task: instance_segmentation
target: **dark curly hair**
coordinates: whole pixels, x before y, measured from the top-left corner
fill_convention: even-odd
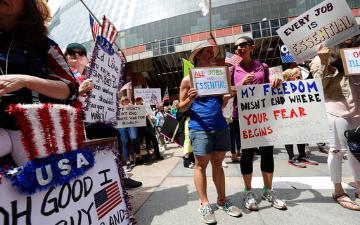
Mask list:
[[[46,38],[48,34],[47,24],[50,20],[51,16],[49,8],[45,0],[24,0],[24,9],[23,13],[19,18],[15,26],[14,46],[28,46],[36,44],[40,42]]]

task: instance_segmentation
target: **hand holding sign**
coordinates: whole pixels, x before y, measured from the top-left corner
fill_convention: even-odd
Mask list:
[[[250,72],[252,73],[249,73],[243,78],[241,82],[243,85],[252,84],[255,77],[255,76],[254,72]]]
[[[197,97],[197,90],[194,88],[190,88],[188,92],[188,97],[190,101],[191,101]]]
[[[317,49],[317,53],[320,59],[322,65],[327,65],[328,63],[331,51],[331,49],[327,47],[325,47],[322,45],[320,45]]]

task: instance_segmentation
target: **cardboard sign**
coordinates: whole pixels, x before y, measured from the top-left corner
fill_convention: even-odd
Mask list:
[[[116,224],[120,225],[131,224],[129,218],[130,214],[127,208],[116,162],[115,161],[116,156],[110,151],[102,151],[96,153],[95,157],[96,161],[95,165],[83,175],[64,185],[56,187],[52,187],[48,189],[34,194],[30,196],[26,196],[13,187],[8,179],[2,179],[0,186],[0,224],[5,225],[37,225],[41,224],[52,225],[64,225],[77,224],[86,225],[95,224],[99,225],[106,224]]]
[[[349,48],[341,49],[340,51],[343,64],[346,76],[347,75],[360,75],[360,47],[356,47],[358,48]]]
[[[319,45],[323,45],[327,47],[332,47],[360,33],[360,31],[355,18],[352,16],[352,12],[345,0],[326,0],[317,5],[278,29],[277,32],[280,37],[291,53],[295,58],[297,63],[301,63],[315,56],[316,56],[316,50]]]
[[[190,69],[190,74],[191,86],[195,88],[198,92],[198,96],[206,96],[221,95],[230,93],[230,76],[229,72],[228,67],[199,67]]]
[[[93,81],[94,88],[88,96],[87,101],[87,106],[85,112],[86,117],[85,122],[93,123],[99,121],[109,123],[116,121],[117,108],[117,94],[119,86],[119,82],[123,63],[118,54],[114,53],[111,55],[100,46],[98,42],[95,45],[93,53],[90,64],[90,70],[88,76],[88,78],[92,79]]]
[[[130,105],[132,106],[120,107],[120,117],[117,124],[117,128],[136,127],[142,127],[146,126],[146,110],[144,105]]]
[[[329,136],[328,122],[325,107],[323,89],[321,80],[310,79],[290,82],[283,82],[279,88],[272,88],[271,84],[249,85],[239,86],[237,90],[238,108],[242,148],[250,148],[254,147],[287,144],[297,144],[327,142]]]
[[[143,104],[148,105],[158,105],[162,103],[161,94],[161,89],[159,88],[147,88],[145,89],[134,89],[134,98],[139,97],[141,97],[143,100]]]
[[[278,66],[274,67],[270,67],[269,70],[270,79],[277,78],[283,79],[283,77],[282,72],[283,74],[282,66]]]

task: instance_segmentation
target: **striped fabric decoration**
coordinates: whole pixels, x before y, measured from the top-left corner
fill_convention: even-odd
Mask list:
[[[81,148],[84,138],[84,129],[82,119],[82,114],[81,110],[68,105],[52,104],[16,104],[9,107],[8,112],[15,117],[19,126],[23,136],[22,141],[25,151],[26,156],[30,160],[37,158],[41,158],[49,156],[53,154],[60,154]]]

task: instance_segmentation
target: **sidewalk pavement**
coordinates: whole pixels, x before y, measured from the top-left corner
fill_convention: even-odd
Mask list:
[[[244,186],[241,177],[239,163],[234,164],[230,162],[230,154],[225,158],[229,168],[224,168],[226,179],[226,190],[228,198],[243,210],[243,216],[239,218],[230,217],[220,210],[214,211],[219,224],[290,225],[316,225],[320,224],[339,225],[355,225],[360,224],[360,212],[352,211],[343,208],[332,200],[332,185],[326,163],[327,155],[318,152],[316,147],[312,147],[313,151],[312,159],[321,163],[317,166],[311,166],[301,169],[288,165],[286,151],[282,148],[275,148],[274,153],[275,164],[274,183],[274,188],[282,199],[286,200],[289,209],[285,211],[275,209],[268,202],[262,201],[259,205],[261,209],[257,212],[250,212],[244,208],[243,200],[244,196],[243,191]],[[164,153],[165,160],[159,161],[148,160],[144,165],[136,166],[129,175],[133,178],[143,182],[143,187],[128,192],[134,197],[131,199],[138,225],[162,225],[166,224],[179,225],[203,225],[198,212],[199,202],[193,180],[193,170],[182,166],[182,149],[170,144],[169,150]],[[259,156],[254,159],[254,170],[253,187],[256,193],[261,197],[262,181]],[[351,182],[351,174],[347,160],[343,166],[344,186],[352,199],[355,191]],[[207,168],[208,184],[208,193],[209,199],[212,203],[216,203],[216,190],[211,178],[211,165]],[[356,203],[360,203],[359,198]]]

